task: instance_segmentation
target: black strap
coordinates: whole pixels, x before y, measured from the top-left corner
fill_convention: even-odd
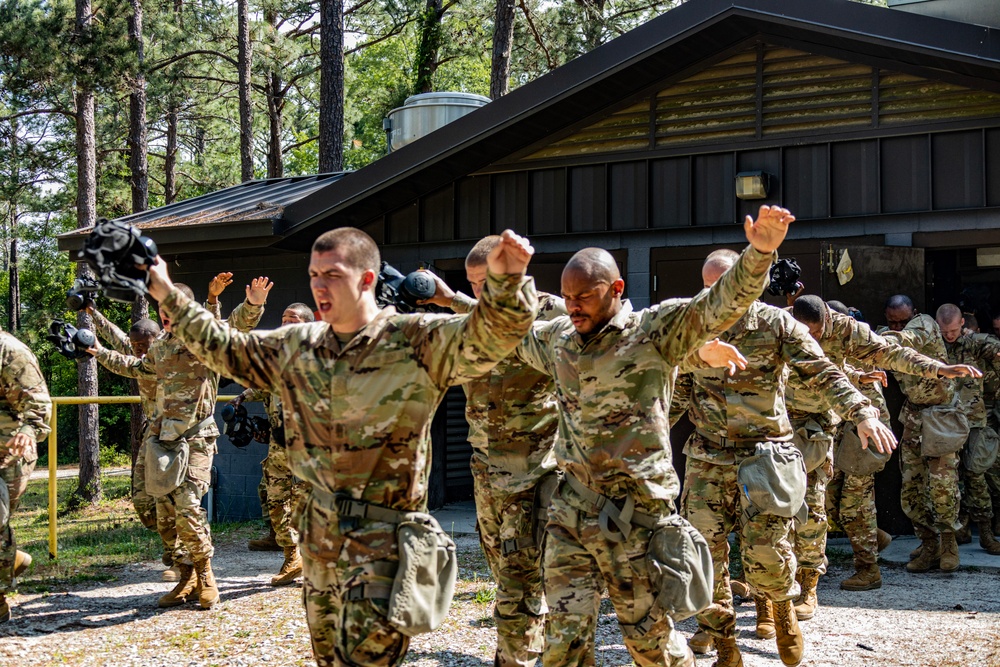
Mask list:
[[[634,524],[645,528],[654,529],[659,523],[659,518],[636,510],[634,499],[630,496],[626,496],[623,507],[619,509],[611,499],[592,490],[570,473],[565,473],[565,479],[573,491],[591,505],[590,513],[599,513],[599,523],[602,534],[611,542],[620,542],[629,536]],[[609,522],[614,524],[620,533],[611,532]]]
[[[505,556],[523,549],[536,546],[535,538],[529,535],[513,539],[505,540],[501,542],[501,553]]]

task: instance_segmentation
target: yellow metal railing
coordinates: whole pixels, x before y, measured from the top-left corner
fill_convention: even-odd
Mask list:
[[[48,442],[48,503],[49,525],[49,556],[51,560],[57,558],[57,415],[59,405],[104,404],[137,404],[141,400],[139,396],[101,396],[91,397],[69,396],[67,397],[51,397],[53,406],[50,421],[50,432]],[[236,395],[217,396],[218,403],[232,400]]]

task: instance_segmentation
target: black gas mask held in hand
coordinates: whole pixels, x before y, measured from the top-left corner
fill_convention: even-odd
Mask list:
[[[801,269],[794,258],[785,258],[779,260],[771,267],[769,275],[770,282],[767,288],[767,292],[775,296],[793,295],[803,286],[799,281],[801,274]]]
[[[137,295],[147,294],[148,271],[139,268],[135,265],[151,265],[158,254],[156,245],[152,239],[143,235],[136,227],[117,221],[99,218],[78,257],[94,269],[108,297],[119,301],[132,302]]]
[[[414,271],[406,276],[383,260],[379,273],[375,294],[377,303],[381,307],[392,305],[401,313],[408,313],[420,310],[432,310],[432,307],[418,305],[418,301],[432,298],[436,291],[436,285],[433,277],[429,271],[423,270]]]
[[[96,338],[92,331],[85,329],[78,329],[71,324],[59,319],[54,319],[50,325],[49,333],[46,337],[64,357],[73,360],[88,357],[86,350],[95,344]]]
[[[230,404],[223,407],[221,415],[226,425],[225,434],[229,437],[232,444],[238,448],[246,448],[254,439],[266,445],[270,439],[270,424],[268,420],[259,416],[248,416],[246,409],[242,405],[236,406]]]
[[[66,302],[69,310],[76,312],[83,310],[89,306],[94,306],[97,293],[100,289],[100,285],[96,280],[86,277],[76,279],[72,287],[67,292]]]

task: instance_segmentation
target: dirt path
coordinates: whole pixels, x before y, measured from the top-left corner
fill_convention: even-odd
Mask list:
[[[109,571],[112,581],[75,586],[65,591],[17,596],[14,620],[0,627],[0,665],[75,665],[192,666],[313,665],[298,587],[272,589],[267,581],[280,564],[280,554],[248,552],[241,544],[221,544],[215,560],[223,601],[209,612],[192,605],[165,611],[155,609],[156,598],[171,586],[159,581],[160,563],[145,562]],[[837,582],[848,574],[841,567],[820,580],[821,609],[814,620],[805,623],[807,647],[804,667],[858,665],[882,667],[911,666],[1000,667],[1000,573],[962,570],[955,574],[910,575],[898,568],[883,568],[885,586],[879,591],[852,594],[837,590]],[[495,644],[489,579],[474,536],[458,536],[462,567],[455,603],[443,628],[413,641],[406,663],[423,667],[462,665],[490,667]],[[780,666],[773,642],[753,639],[753,606],[739,606],[740,643],[747,667]],[[597,665],[620,666],[631,665],[609,605],[605,599],[598,634]],[[688,635],[695,626],[689,619],[681,625]],[[710,667],[713,657],[698,660],[699,667]]]

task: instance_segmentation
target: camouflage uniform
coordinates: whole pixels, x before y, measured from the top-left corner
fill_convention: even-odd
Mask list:
[[[211,468],[219,432],[213,417],[218,390],[219,375],[205,367],[175,334],[167,333],[153,341],[147,354],[141,359],[102,348],[97,356],[102,365],[118,374],[130,377],[150,379],[156,382],[155,406],[146,435],[146,441],[154,437],[166,442],[186,437],[190,450],[186,479],[181,485],[165,496],[156,497],[158,528],[169,533],[170,516],[174,516],[175,535],[173,563],[190,565],[208,560],[214,555],[207,515],[200,502],[211,482]],[[229,325],[241,330],[248,330],[257,325],[263,313],[263,307],[245,301],[234,309],[228,319]],[[161,531],[165,545],[169,536]],[[147,469],[147,476],[154,472]]]
[[[880,420],[889,427],[889,418],[880,386],[870,383],[860,383],[860,368],[884,368],[913,376],[936,378],[942,363],[880,336],[872,331],[868,325],[848,316],[828,309],[819,343],[823,351],[832,362],[841,367],[861,393],[865,395],[878,410]],[[848,536],[855,554],[855,566],[876,564],[877,560],[877,530],[873,475],[860,476],[846,475],[837,469],[833,474],[825,496],[816,496],[815,501],[823,505]],[[794,425],[795,419],[804,416],[789,410]],[[825,553],[825,527],[823,527],[823,553]],[[816,405],[808,396],[804,396],[808,404]],[[815,567],[802,562],[802,567]],[[832,471],[832,457],[828,466]]]
[[[827,359],[806,328],[783,310],[757,302],[721,339],[737,347],[748,360],[747,368],[730,377],[723,369],[696,370],[684,377],[685,392],[679,391],[671,411],[676,420],[686,409],[696,429],[685,445],[687,463],[682,510],[690,522],[706,537],[712,551],[716,578],[713,604],[698,616],[699,626],[711,635],[724,638],[736,636],[736,619],[729,579],[729,533],[738,526],[741,542],[743,568],[747,583],[761,595],[775,602],[796,598],[801,590],[795,579],[797,563],[789,539],[792,519],[761,513],[747,520],[741,520],[740,492],[736,481],[738,465],[755,451],[756,444],[765,441],[791,441],[792,430],[786,410],[784,394],[789,372],[797,375],[799,381],[844,418],[856,422],[878,416],[868,400],[853,387],[842,371]]]
[[[10,500],[9,515],[13,515],[25,490],[38,458],[37,446],[33,446],[22,456],[14,457],[6,448],[7,443],[16,433],[24,433],[36,442],[44,440],[50,431],[51,403],[46,385],[35,357],[29,348],[8,333],[0,331],[0,480],[7,485]],[[9,521],[0,525],[0,597],[14,589],[13,576],[17,545]]]
[[[294,476],[289,467],[283,432],[283,416],[280,395],[260,389],[250,389],[244,393],[244,401],[259,401],[264,403],[271,429],[271,436],[266,457],[262,462],[263,477],[261,483],[263,490],[258,489],[265,515],[269,519],[274,530],[276,543],[282,547],[294,546],[298,541],[298,533],[293,524],[292,517],[293,511],[305,496],[306,483]]]
[[[544,580],[548,610],[544,666],[594,664],[594,640],[601,592],[607,586],[629,652],[638,666],[690,664],[689,649],[667,613],[653,605],[655,597],[645,557],[653,530],[634,521],[626,538],[601,529],[600,512],[592,499],[597,493],[620,504],[630,498],[648,524],[673,513],[680,484],[672,464],[668,419],[677,365],[712,337],[726,330],[761,293],[773,255],[747,248],[738,262],[711,287],[692,299],[670,300],[637,312],[627,303],[603,328],[584,341],[567,317],[537,324],[518,352],[529,364],[553,377],[561,413],[555,449],[559,469],[585,487],[587,498],[564,480],[550,505],[543,558]]]
[[[530,326],[537,303],[532,280],[489,274],[481,301],[470,315],[398,315],[389,307],[344,343],[325,322],[288,325],[274,331],[243,335],[221,325],[175,289],[160,305],[174,317],[174,330],[210,367],[248,385],[262,387],[279,394],[284,407],[286,446],[291,471],[310,485],[298,522],[304,570],[303,594],[314,653],[319,667],[338,665],[395,665],[402,661],[409,639],[386,621],[387,602],[372,591],[392,584],[387,570],[399,562],[394,523],[358,517],[348,509],[368,511],[374,505],[392,512],[425,511],[430,458],[430,425],[434,413],[448,387],[481,376],[511,352]]]
[[[997,356],[1000,351],[1000,342],[995,337],[985,334],[973,333],[960,336],[953,344],[945,342],[949,363],[971,365],[982,370],[990,369],[995,373],[1000,362]],[[964,487],[961,496],[961,510],[975,523],[993,520],[993,509],[985,473],[972,474],[961,465],[961,477]],[[970,428],[981,428],[987,426],[987,414],[984,399],[984,378],[974,378],[968,377],[957,380],[959,401],[969,421]]]
[[[1000,391],[1000,372],[994,363],[983,368],[984,404],[987,416],[987,424],[1000,434],[1000,420],[997,413],[997,396]],[[992,468],[985,473],[987,485],[990,494],[995,527],[1000,525],[1000,456]],[[999,340],[994,336],[990,336],[993,341]],[[994,529],[995,534],[1000,531]]]
[[[920,378],[911,375],[894,372],[906,399],[899,416],[904,428],[899,445],[902,470],[901,504],[904,512],[914,525],[915,533],[923,540],[931,540],[942,531],[956,531],[959,527],[958,452],[935,458],[923,458],[920,453],[921,435],[921,408],[951,403],[955,395],[955,382],[947,379]],[[947,351],[937,323],[929,314],[919,314],[912,319],[901,332],[887,331],[881,335],[942,362],[947,359]]]
[[[148,529],[157,530],[156,500],[147,493],[145,487],[145,434],[152,416],[155,403],[156,382],[153,378],[137,378],[142,414],[141,442],[132,471],[132,503],[141,522]],[[94,327],[98,335],[114,350],[124,355],[132,355],[131,341],[126,334],[96,309],[93,314]],[[173,550],[174,539],[164,547],[168,554]]]
[[[497,585],[494,613],[498,638],[494,663],[497,667],[533,665],[541,655],[544,645],[545,604],[541,565],[541,547],[532,540],[535,513],[547,509],[535,506],[537,485],[544,476],[554,473],[556,464],[553,448],[558,422],[558,412],[552,379],[511,356],[499,363],[490,373],[463,385],[467,397],[466,414],[473,453],[471,461],[480,541]],[[566,313],[562,299],[540,292],[538,319],[547,321]],[[474,299],[458,292],[450,305],[455,312],[468,312],[476,305]]]

